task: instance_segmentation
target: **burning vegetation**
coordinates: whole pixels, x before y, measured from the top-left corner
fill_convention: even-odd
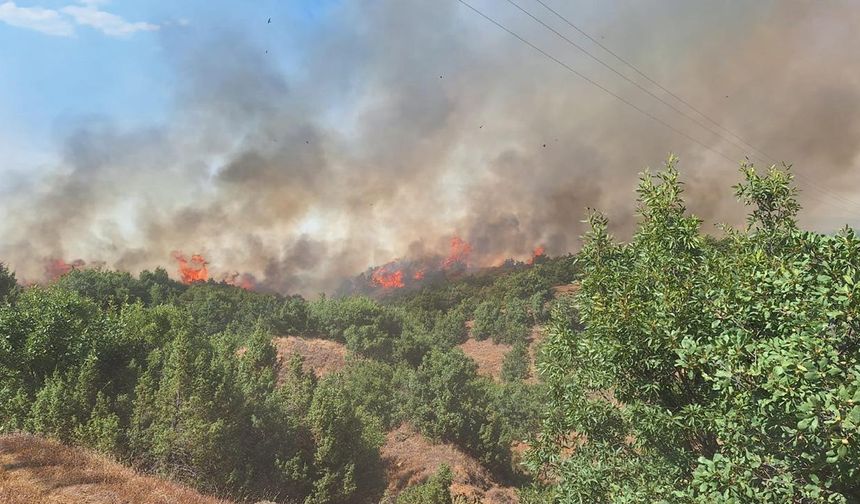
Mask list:
[[[451,238],[449,255],[445,258],[442,264],[442,268],[447,270],[457,267],[467,268],[469,265],[469,258],[472,252],[472,246],[467,242],[456,236]]]
[[[447,255],[431,255],[414,259],[396,259],[385,264],[371,269],[347,282],[339,289],[339,294],[352,294],[359,293],[373,295],[428,285],[442,280],[456,278],[463,274],[478,268],[500,268],[505,269],[533,265],[546,259],[546,249],[542,244],[534,248],[531,257],[525,260],[506,259],[500,263],[494,263],[492,259],[474,260],[473,255],[475,250],[471,243],[457,236],[452,236]]]
[[[397,268],[396,262],[392,262],[375,269],[371,275],[371,279],[374,284],[384,288],[401,288],[405,286],[403,279],[403,271]]]
[[[532,257],[528,262],[528,264],[533,264],[541,258],[545,258],[545,246],[540,245],[535,248],[533,252]]]
[[[45,278],[50,281],[54,281],[74,269],[78,269],[83,268],[87,263],[81,259],[77,259],[71,262],[67,262],[62,259],[51,259],[45,265]]]
[[[177,262],[179,267],[179,272],[181,281],[186,284],[190,284],[196,282],[205,281],[209,279],[208,263],[204,257],[200,254],[193,254],[189,261],[180,251],[174,251],[172,255]]]
[[[494,267],[495,259],[480,255],[476,260],[473,255],[477,253],[471,243],[456,235],[450,238],[448,254],[428,254],[413,259],[395,259],[377,267],[372,268],[350,280],[346,279],[336,293],[340,294],[362,293],[372,295],[377,292],[387,292],[432,283],[438,280],[456,277],[476,268]],[[212,269],[212,263],[202,254],[196,253],[189,256],[176,249],[170,255],[177,265],[178,280],[187,285],[212,280],[247,290],[270,290],[265,283],[261,283],[253,273]],[[69,262],[62,259],[50,259],[45,262],[43,277],[45,281],[53,282],[73,270],[89,267],[99,267],[105,263],[97,261],[89,263],[79,258]],[[521,265],[532,265],[546,257],[545,247],[541,245],[534,248],[531,257],[524,261],[511,258],[499,263],[498,267],[505,268]]]

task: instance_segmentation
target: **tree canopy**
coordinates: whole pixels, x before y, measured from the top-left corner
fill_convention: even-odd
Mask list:
[[[799,230],[795,217],[799,210],[789,168],[772,168],[760,176],[752,165],[742,165],[743,182],[734,188],[740,200],[751,208],[747,229],[727,230],[720,240],[702,234],[700,220],[686,212],[675,159],[670,158],[664,171],[643,174],[639,187],[639,226],[630,243],[619,243],[608,234],[606,218],[596,212],[589,216],[591,227],[579,258],[582,274],[581,289],[572,306],[555,310],[541,370],[549,388],[540,442],[532,457],[533,468],[558,484],[546,489],[545,499],[560,502],[853,502],[860,499],[860,358],[858,329],[860,240],[850,228],[830,236]]]

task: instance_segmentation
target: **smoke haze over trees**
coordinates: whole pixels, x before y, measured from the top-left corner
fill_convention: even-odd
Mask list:
[[[585,207],[606,208],[616,233],[625,237],[633,227],[628,191],[643,163],[657,165],[670,149],[679,153],[687,168],[690,208],[710,224],[715,218],[735,224],[744,216],[718,188],[736,177],[736,166],[652,121],[573,76],[455,2],[347,2],[328,7],[315,30],[295,30],[290,65],[272,56],[284,47],[266,47],[230,26],[199,23],[158,33],[168,67],[177,80],[171,113],[147,126],[127,126],[117,117],[65,119],[60,128],[56,163],[30,174],[10,176],[1,189],[0,256],[24,280],[44,280],[49,260],[79,260],[134,272],[168,263],[174,250],[203,254],[216,274],[249,273],[265,288],[281,292],[334,291],[344,278],[393,259],[445,254],[452,235],[472,243],[474,265],[497,264],[509,256],[524,260],[538,244],[554,255],[575,250],[584,227],[579,221]],[[771,155],[795,163],[807,225],[829,232],[858,214],[839,192],[857,184],[860,124],[860,69],[851,63],[860,44],[860,7],[851,2],[727,2],[698,7],[686,2],[627,2],[608,12],[578,4],[557,6],[605,43],[734,132]],[[474,3],[582,72],[737,161],[749,154],[687,121],[592,62],[512,8],[486,2]],[[562,31],[563,25],[536,4],[525,4]]]

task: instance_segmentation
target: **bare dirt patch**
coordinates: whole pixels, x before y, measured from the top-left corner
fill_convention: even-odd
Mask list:
[[[579,282],[575,282],[568,284],[560,285],[552,287],[553,294],[555,298],[558,298],[565,295],[572,295],[579,291],[580,287]]]
[[[184,486],[156,477],[144,476],[105,457],[82,449],[68,447],[56,442],[25,434],[0,435],[0,503],[7,504],[76,504],[80,503],[97,504],[131,503],[154,504],[186,503],[193,504],[225,504],[229,502],[202,495]]]
[[[330,340],[292,336],[274,338],[273,343],[276,349],[279,363],[287,363],[291,356],[297,354],[304,358],[303,367],[305,371],[312,371],[318,378],[345,368],[347,350],[344,345]]]
[[[458,346],[465,354],[476,362],[478,366],[478,374],[489,377],[500,382],[501,376],[502,364],[505,356],[513,346],[501,343],[494,343],[491,339],[481,340],[477,340],[471,337]]]
[[[476,340],[470,334],[469,338],[463,343],[459,345],[460,349],[478,365],[478,374],[491,378],[497,382],[501,381],[501,374],[504,358],[511,349],[513,345],[492,342],[492,339]],[[527,340],[530,358],[530,370],[527,382],[532,383],[537,383],[537,376],[535,361],[539,344],[544,340],[544,332],[542,326],[533,326]]]
[[[410,486],[424,482],[437,471],[440,465],[445,464],[449,465],[453,471],[452,496],[464,496],[471,500],[489,504],[514,504],[519,502],[514,489],[500,485],[480,463],[451,444],[443,443],[434,443],[406,424],[397,429],[387,434],[385,443],[381,449],[382,460],[385,465],[388,484],[387,491],[389,495],[395,495]]]

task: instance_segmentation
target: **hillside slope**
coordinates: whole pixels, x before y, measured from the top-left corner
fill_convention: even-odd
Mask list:
[[[389,495],[395,495],[409,486],[425,482],[442,464],[446,464],[452,469],[454,477],[450,490],[453,496],[463,496],[471,502],[475,501],[490,504],[514,504],[518,502],[516,491],[512,488],[501,485],[494,478],[478,461],[450,443],[434,443],[407,425],[402,426],[386,435],[386,441],[382,448],[381,453],[386,469],[387,488]]]
[[[156,477],[144,476],[105,457],[82,449],[68,447],[56,442],[30,435],[15,434],[0,436],[0,504],[77,504],[81,503],[100,504],[138,503],[145,504],[228,504],[224,501],[202,495],[181,485]]]

